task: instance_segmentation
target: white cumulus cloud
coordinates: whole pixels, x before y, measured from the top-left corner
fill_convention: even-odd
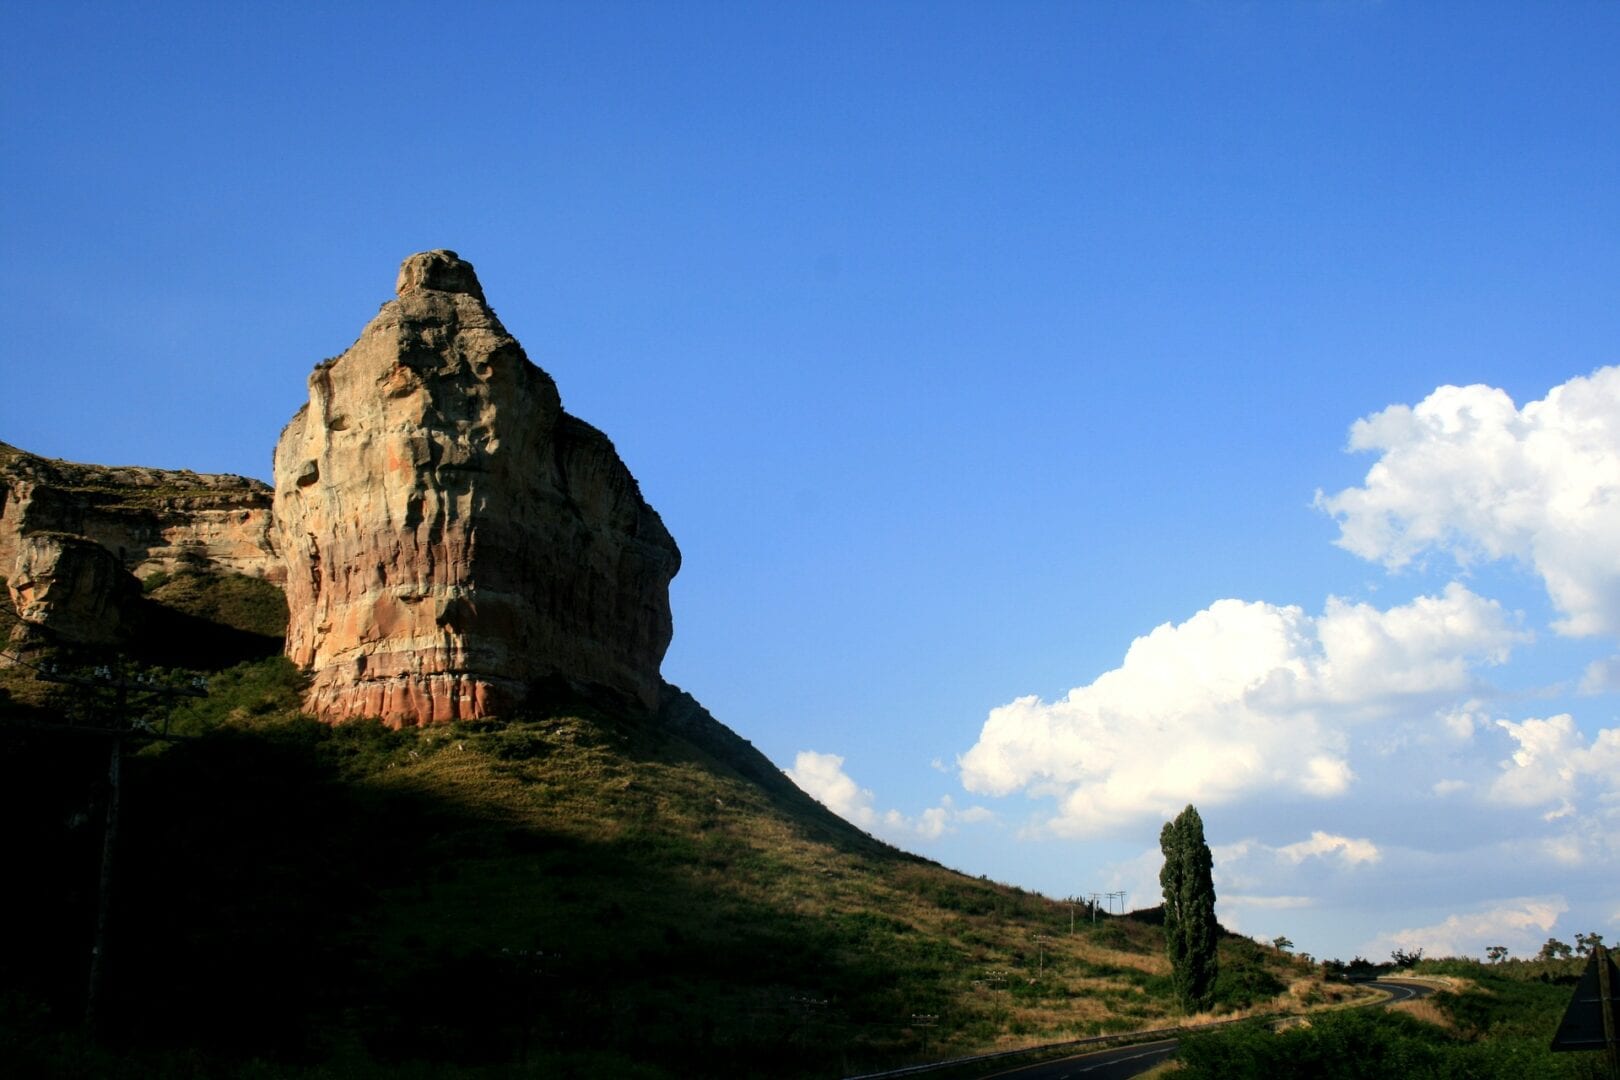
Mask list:
[[[1421,949],[1430,957],[1453,956],[1481,956],[1490,945],[1503,945],[1520,956],[1532,954],[1569,906],[1563,895],[1528,897],[1497,901],[1494,907],[1469,913],[1450,915],[1435,925],[1403,929],[1380,935],[1367,943],[1361,951],[1370,958],[1380,959],[1393,949]]]
[[[1219,896],[1242,895],[1250,898],[1244,902],[1260,903],[1255,897],[1280,894],[1299,895],[1343,873],[1360,873],[1382,861],[1383,852],[1373,841],[1342,836],[1315,829],[1308,839],[1276,846],[1251,838],[1213,846],[1214,877]]]
[[[1498,605],[1454,583],[1439,596],[1425,596],[1387,611],[1330,597],[1321,616],[1308,616],[1300,607],[1222,599],[1179,625],[1164,624],[1132,643],[1121,665],[1052,703],[1028,695],[991,711],[974,746],[959,757],[962,782],[972,792],[1003,796],[1018,791],[1057,799],[1054,832],[1085,836],[1118,827],[1122,819],[1172,815],[1188,802],[1211,806],[1261,792],[1331,797],[1345,792],[1355,778],[1348,760],[1349,732],[1356,724],[1394,714],[1431,711],[1473,687],[1475,665],[1503,662],[1514,644],[1524,639]]]
[[[841,818],[869,830],[877,823],[878,815],[874,807],[874,796],[870,790],[861,788],[843,769],[845,759],[840,755],[801,750],[796,756],[794,767],[783,771],[799,787]]]
[[[958,824],[981,822],[993,817],[992,811],[980,806],[958,808],[950,795],[943,796],[939,805],[925,810],[913,819],[897,810],[878,811],[872,790],[861,787],[844,769],[845,758],[840,755],[801,750],[796,756],[794,766],[784,771],[793,782],[837,815],[866,830],[896,841],[914,839],[933,840],[953,831]]]
[[[1335,856],[1348,864],[1373,863],[1380,859],[1381,853],[1374,843],[1366,839],[1354,839],[1317,830],[1306,840],[1283,846],[1276,850],[1279,855],[1293,863],[1298,864],[1307,858]]]
[[[1546,718],[1530,718],[1519,722],[1500,720],[1495,723],[1515,742],[1517,749],[1501,765],[1502,771],[1491,785],[1490,794],[1494,800],[1512,805],[1560,804],[1546,820],[1555,820],[1573,812],[1571,801],[1589,787],[1596,787],[1600,796],[1620,792],[1620,728],[1602,729],[1588,746],[1569,713]]]
[[[1562,617],[1554,628],[1569,636],[1620,632],[1620,442],[1620,367],[1607,367],[1553,388],[1545,398],[1518,409],[1504,391],[1482,385],[1440,387],[1415,407],[1397,404],[1353,424],[1349,449],[1379,453],[1363,484],[1328,497],[1318,492],[1317,505],[1335,517],[1341,528],[1340,547],[1397,569],[1429,550],[1447,553],[1464,566],[1476,560],[1517,559],[1537,572]]]

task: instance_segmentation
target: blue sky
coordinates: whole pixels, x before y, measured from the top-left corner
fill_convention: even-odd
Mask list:
[[[11,11],[3,87],[0,314],[8,327],[0,438],[44,455],[267,476],[275,436],[304,398],[308,369],[352,343],[410,251],[450,246],[476,265],[493,306],[578,414],[608,432],[684,550],[666,673],[846,816],[951,866],[1059,895],[1119,889],[1150,902],[1163,816],[1196,801],[1215,845],[1223,917],[1249,934],[1286,935],[1317,955],[1385,954],[1394,943],[1477,954],[1595,929],[1620,940],[1620,663],[1620,420],[1620,158],[1620,5],[936,4],[265,5],[251,12],[173,3],[36,5]]]

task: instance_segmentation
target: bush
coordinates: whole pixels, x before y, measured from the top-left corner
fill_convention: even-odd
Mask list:
[[[1265,1025],[1241,1025],[1235,1028],[1192,1036],[1183,1041],[1181,1052],[1185,1080],[1357,1080],[1371,1076],[1401,1077],[1405,1080],[1444,1076],[1444,1052],[1419,1022],[1398,1014],[1360,1010],[1323,1014],[1304,1025],[1275,1034]]]
[[[1502,980],[1517,982],[1535,982],[1565,986],[1577,983],[1586,961],[1581,958],[1551,960],[1533,959],[1508,959],[1487,965],[1479,961],[1468,958],[1449,957],[1421,961],[1414,969],[1416,973],[1459,976],[1464,978]]]
[[[1249,958],[1224,957],[1213,993],[1213,1001],[1217,1008],[1236,1010],[1269,1000],[1287,989],[1286,985],[1263,965]]]
[[[275,719],[289,719],[299,714],[305,678],[286,657],[278,657],[240,664],[209,677],[206,697],[186,700],[170,714],[171,731],[176,734],[195,735],[212,730],[229,721],[260,723]]]
[[[1429,1000],[1454,1023],[1455,1032],[1383,1009],[1361,1009],[1313,1015],[1306,1024],[1275,1034],[1262,1024],[1246,1024],[1189,1037],[1181,1048],[1186,1080],[1213,1078],[1342,1078],[1377,1076],[1444,1080],[1520,1080],[1525,1077],[1596,1078],[1602,1062],[1593,1054],[1552,1054],[1547,1045],[1567,1003],[1567,990],[1534,981],[1502,979],[1475,961],[1424,961],[1422,969],[1473,967],[1466,976],[1478,980],[1479,992],[1439,993]]]

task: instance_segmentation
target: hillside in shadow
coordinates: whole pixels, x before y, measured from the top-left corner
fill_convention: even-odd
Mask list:
[[[123,799],[96,1041],[81,1031],[108,796],[108,740],[95,729],[119,724],[109,693],[33,680],[27,665],[0,674],[0,806],[15,838],[4,915],[21,932],[0,970],[0,1056],[29,1073],[71,1075],[341,1075],[732,1076],[823,1076],[1161,1023],[1174,1014],[1160,929],[1126,917],[1071,924],[1069,907],[1022,890],[962,875],[879,842],[828,812],[689,696],[669,687],[658,715],[638,720],[553,686],[522,716],[398,732],[365,721],[333,727],[299,715],[300,674],[277,656],[212,672],[206,698],[127,695],[125,713],[176,738],[133,742],[123,768]],[[1285,960],[1240,937],[1222,944],[1227,962],[1254,976],[1232,986],[1230,1009],[1275,995],[1296,975]],[[190,582],[187,618],[210,622],[199,597],[254,597],[225,582]],[[123,656],[119,668],[173,681],[183,673]],[[79,671],[110,658],[58,650],[55,662]],[[147,595],[157,604],[177,587],[162,581]],[[256,601],[223,608],[262,615]]]

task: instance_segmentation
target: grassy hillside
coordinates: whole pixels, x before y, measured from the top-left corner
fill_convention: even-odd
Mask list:
[[[1161,932],[1148,918],[1070,922],[1068,907],[1018,889],[964,876],[877,842],[823,809],[689,697],[672,690],[657,720],[632,722],[565,698],[505,720],[391,733],[374,723],[327,727],[297,714],[298,675],[281,659],[268,657],[215,673],[208,699],[163,708],[183,741],[150,744],[129,760],[105,995],[105,1050],[91,1048],[75,1033],[94,912],[106,751],[100,741],[29,727],[0,727],[0,804],[22,839],[7,924],[32,928],[0,974],[0,1052],[39,1070],[95,1075],[115,1058],[127,1075],[350,1075],[381,1072],[559,1076],[820,1076],[1165,1023],[1174,1018]],[[1288,959],[1243,938],[1223,941],[1223,1010],[1321,993]],[[232,584],[158,582],[149,597],[180,596],[201,619],[199,595],[234,596]],[[214,605],[244,623],[257,603]]]

